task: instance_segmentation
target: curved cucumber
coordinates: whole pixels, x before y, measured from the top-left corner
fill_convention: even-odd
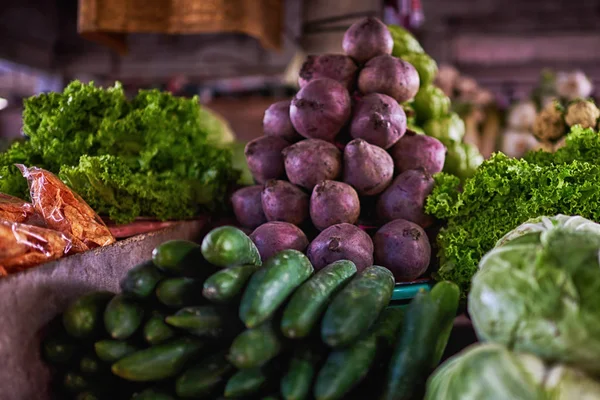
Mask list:
[[[222,310],[220,310],[213,306],[197,306],[193,307],[187,307],[180,310],[175,314],[165,318],[165,322],[169,325],[184,330],[197,336],[210,336],[217,337],[221,335],[228,324],[229,320],[235,319],[235,316],[229,316]]]
[[[319,271],[307,281],[300,286],[298,290],[294,293],[284,311],[281,323],[281,329],[284,335],[289,338],[302,338],[307,336],[318,322],[333,295],[347,282],[353,277],[356,272],[356,265],[352,262],[347,260],[343,260],[332,263]]]
[[[141,299],[146,299],[152,295],[158,282],[163,278],[163,274],[157,269],[152,261],[148,261],[134,267],[130,270],[129,270],[124,279],[119,283],[123,293]]]
[[[177,379],[175,384],[177,396],[185,398],[211,398],[215,391],[227,380],[230,375],[234,371],[234,367],[227,361],[225,352],[220,352],[205,359],[183,372]]]
[[[287,249],[280,252],[273,256],[266,262],[263,268],[266,271],[254,293],[246,292],[242,299],[242,304],[247,304],[247,312],[243,315],[242,319],[246,326],[250,328],[257,326],[270,318],[277,309],[297,287],[310,277],[314,270],[312,265],[307,257],[302,253],[296,250]]]
[[[246,288],[243,292],[242,298],[239,309],[239,317],[243,322],[248,314],[251,305],[251,301],[243,302],[244,298],[250,299],[254,298],[263,278],[266,274],[267,271],[266,268],[261,268],[254,273],[251,277]]]
[[[321,324],[321,336],[324,342],[333,347],[347,346],[358,339],[362,335],[367,332],[372,325],[377,319],[382,310],[387,306],[391,298],[395,282],[393,275],[388,269],[378,266],[371,266],[362,271],[344,288],[336,295],[326,311]]]
[[[241,370],[234,374],[227,382],[225,390],[225,397],[230,398],[234,398],[243,397],[254,394],[261,390],[265,385],[267,381],[267,376],[264,370],[260,368],[250,368]]]
[[[254,265],[240,265],[224,269],[213,274],[204,282],[203,293],[204,297],[215,302],[227,302],[236,298],[241,292],[246,283],[250,278],[252,274],[256,271],[258,267]]]
[[[161,315],[154,315],[146,322],[143,328],[143,335],[146,342],[151,345],[156,345],[162,343],[171,338],[175,336],[176,333],[174,329],[165,323],[164,319],[165,317]]]
[[[178,277],[176,278],[170,278],[162,280],[158,285],[156,289],[156,296],[161,303],[169,307],[178,308],[186,306],[202,304],[205,300],[202,296],[202,286],[201,282],[195,279],[186,277]]]
[[[122,293],[113,297],[106,307],[104,314],[104,321],[105,327],[110,336],[114,339],[120,340],[129,338],[141,325],[144,313],[142,305]]]
[[[294,354],[290,361],[288,369],[281,381],[280,390],[282,397],[286,400],[301,400],[309,398],[313,382],[317,372],[317,365],[320,359],[318,352],[307,347],[298,349]]]
[[[100,291],[83,295],[71,303],[67,308],[63,314],[63,324],[66,331],[70,336],[77,338],[88,338],[98,333],[101,329],[103,324],[102,318],[105,306],[113,296],[113,294],[105,291]]]
[[[165,273],[176,275],[181,275],[185,273],[188,268],[195,266],[199,266],[202,262],[201,247],[196,243],[185,240],[171,240],[161,244],[154,249],[152,253],[152,260],[155,266]]]
[[[102,340],[95,343],[94,347],[96,354],[101,361],[112,363],[130,354],[134,353],[139,350],[136,346],[124,341],[114,340]]]
[[[245,264],[261,265],[261,259],[258,250],[250,238],[243,232],[239,229],[231,226],[223,226],[214,229],[207,234],[202,242],[201,247],[202,254],[207,261],[214,265],[221,267],[227,267]]]
[[[429,293],[422,291],[417,294],[406,310],[404,327],[400,331],[397,344],[389,364],[383,398],[385,400],[407,400],[419,397],[422,393],[426,379],[439,362],[443,354],[458,307],[460,291],[455,284],[448,282],[438,282]]]
[[[112,372],[116,375],[126,380],[142,382],[147,381],[156,381],[172,377],[178,374],[187,362],[192,358],[198,355],[205,345],[197,339],[189,338],[182,338],[133,353],[112,365]]]
[[[280,339],[277,333],[270,322],[268,322],[256,328],[247,330],[238,335],[234,340],[230,347],[228,360],[239,369],[255,368],[263,366],[280,353],[282,346]]]

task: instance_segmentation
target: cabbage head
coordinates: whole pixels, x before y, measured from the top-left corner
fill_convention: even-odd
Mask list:
[[[483,163],[484,159],[476,146],[470,143],[458,142],[449,142],[445,144],[447,148],[447,152],[444,167],[444,172],[457,176],[463,182],[468,178],[472,177],[481,163]]]
[[[434,137],[439,140],[447,146],[452,142],[461,142],[465,134],[465,130],[466,130],[464,122],[456,113],[450,113],[449,115],[438,119],[430,119],[423,127],[427,135]]]
[[[424,51],[422,47],[417,40],[409,31],[404,28],[397,25],[388,25],[388,28],[392,36],[394,44],[392,55],[396,57],[401,57],[406,54],[411,53],[423,53]]]
[[[435,371],[428,381],[425,400],[538,400],[590,400],[600,398],[600,383],[578,370],[562,365],[547,366],[540,358],[530,354],[513,352],[500,344],[475,344],[448,360]]]
[[[421,87],[428,86],[432,84],[438,73],[438,65],[432,57],[425,53],[421,52],[415,53],[408,53],[400,55],[401,59],[410,63],[417,71],[419,76],[420,82]]]
[[[538,222],[533,221],[519,227],[500,240],[500,245],[491,250],[481,259],[478,271],[473,278],[468,307],[477,335],[481,340],[503,344],[514,350],[532,353],[546,360],[559,362],[575,366],[594,375],[600,375],[600,233],[594,223],[579,217],[558,216],[551,218],[540,218]]]
[[[430,85],[428,86],[422,86],[415,97],[413,103],[413,108],[415,111],[417,121],[422,122],[432,119],[437,119],[441,118],[449,112],[451,100],[444,93],[442,90],[435,86]]]

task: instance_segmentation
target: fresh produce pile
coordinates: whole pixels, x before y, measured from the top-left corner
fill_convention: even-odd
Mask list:
[[[473,280],[468,307],[477,335],[486,344],[476,344],[449,360],[437,370],[429,380],[426,399],[437,400],[515,399],[530,400],[548,399],[563,400],[600,398],[600,269],[600,225],[580,216],[557,215],[553,217],[538,217],[527,222],[506,234],[482,259]]]
[[[435,177],[436,185],[427,201],[426,211],[439,219],[447,219],[447,226],[442,229],[438,236],[440,263],[437,278],[456,282],[461,288],[464,295],[468,292],[472,278],[483,255],[492,248],[500,238],[516,226],[538,216],[559,214],[578,215],[600,222],[600,163],[600,137],[597,131],[574,126],[566,140],[566,145],[555,153],[540,151],[530,153],[522,159],[510,158],[501,153],[495,154],[491,159],[484,162],[473,177],[468,179],[462,190],[456,177],[442,173]]]
[[[436,138],[407,131],[407,117],[400,103],[412,100],[419,90],[420,74],[409,62],[391,55],[394,44],[392,35],[386,26],[376,18],[366,18],[352,25],[345,34],[342,46],[346,55],[330,54],[308,57],[300,72],[299,82],[301,89],[292,100],[275,103],[266,110],[263,123],[265,135],[247,144],[245,151],[248,165],[257,185],[238,190],[232,198],[234,212],[241,225],[254,231],[250,235],[264,260],[285,248],[305,252],[317,271],[337,260],[351,260],[360,272],[375,263],[391,270],[397,281],[411,281],[422,275],[430,264],[431,248],[428,236],[424,229],[432,227],[434,219],[424,213],[424,204],[434,185],[432,174],[442,171],[447,148]],[[376,229],[372,238],[360,225]],[[431,84],[431,76],[421,73],[426,84]]]
[[[420,80],[420,87],[413,100],[403,103],[408,115],[407,125],[409,130],[434,137],[441,141],[447,148],[446,159],[443,165],[443,171],[457,176],[463,180],[473,175],[476,169],[483,161],[483,157],[475,145],[463,142],[465,134],[465,124],[458,114],[452,111],[450,98],[438,87],[433,84],[438,72],[438,66],[434,59],[426,53],[412,34],[400,26],[390,25],[388,27],[392,35],[394,43],[392,55],[408,62],[417,70]]]
[[[430,292],[420,291],[406,309],[388,307],[394,285],[393,275],[385,268],[371,265],[359,272],[353,262],[345,260],[336,261],[316,272],[306,256],[295,250],[285,250],[274,255],[263,264],[258,251],[248,236],[236,228],[225,226],[212,230],[200,245],[184,241],[168,241],[155,249],[152,260],[131,269],[121,283],[122,293],[92,292],[73,301],[52,326],[42,346],[43,357],[54,367],[56,388],[61,391],[61,399],[181,399],[185,398],[304,399],[411,399],[422,394],[427,377],[440,361],[449,337],[459,300],[458,286],[448,282],[439,282]]]
[[[27,183],[14,164],[21,164],[43,168],[55,174],[86,201],[96,212],[118,223],[132,222],[137,216],[154,217],[163,220],[189,218],[204,209],[217,209],[224,204],[228,188],[239,177],[239,172],[233,169],[230,150],[217,143],[224,132],[222,123],[199,105],[197,98],[187,99],[156,90],[142,90],[131,100],[127,100],[121,84],[105,89],[74,81],[61,93],[46,93],[27,99],[24,104],[23,128],[28,140],[14,144],[5,152],[0,154],[0,193],[28,199]]]

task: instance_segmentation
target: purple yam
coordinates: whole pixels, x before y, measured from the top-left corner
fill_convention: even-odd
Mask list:
[[[339,54],[324,54],[322,55],[309,55],[302,66],[299,74],[298,83],[300,88],[304,87],[307,83],[315,79],[324,78],[329,78],[339,82],[346,87],[346,90],[353,91],[356,81],[358,67],[350,57]]]
[[[349,260],[355,263],[358,271],[361,271],[373,264],[373,243],[368,234],[356,226],[348,223],[341,223],[343,224],[334,225],[322,231],[310,244],[307,251],[307,255],[316,270],[318,270],[335,261],[342,260]]]
[[[349,185],[342,182],[327,180],[321,182],[314,187],[310,200],[310,217],[315,227],[321,231],[333,225],[344,223],[355,224],[360,214],[360,201],[357,192]]]
[[[309,244],[308,239],[301,229],[294,225],[286,222],[272,221],[264,224],[256,228],[249,236],[256,246],[261,256],[263,262],[275,254],[283,250],[292,249],[304,252]]]
[[[425,214],[424,207],[426,199],[432,191],[434,184],[432,176],[421,169],[417,170],[408,170],[402,173],[395,178],[390,186],[383,192],[379,198],[376,206],[378,215],[380,219],[386,222],[398,219],[404,219],[415,223],[425,228],[431,225],[434,220],[431,216]]]
[[[291,100],[285,100],[274,103],[266,109],[263,119],[263,135],[279,137],[291,143],[295,142],[302,139],[302,136],[296,132],[291,122],[289,110],[291,104]]]
[[[317,183],[324,180],[334,180],[340,176],[342,168],[342,153],[334,144],[318,139],[307,139],[290,146],[283,151],[285,169],[288,179],[293,183],[311,191]]]
[[[403,109],[396,100],[387,95],[376,93],[371,93],[361,98],[356,104],[350,127],[350,133],[353,138],[358,138],[363,139],[372,144],[387,149],[394,145],[405,134],[407,124],[406,115]]]
[[[253,186],[245,187],[234,192],[231,199],[232,200],[233,212],[238,222],[243,226],[252,229],[254,229],[267,221],[262,208],[262,203],[261,196],[263,188],[262,185],[257,185]]]
[[[281,221],[290,223],[296,225],[300,225],[308,218],[309,212],[309,196],[300,188],[289,182],[278,180],[271,180],[266,183],[261,195],[261,200],[264,214],[265,214],[267,221]]]
[[[386,224],[379,229],[373,238],[375,258],[376,263],[389,269],[394,275],[397,282],[414,280],[423,274],[427,269],[429,265],[431,256],[431,248],[429,240],[425,232],[419,225],[403,219],[397,219]]]
[[[362,94],[379,93],[387,95],[402,103],[411,99],[418,93],[420,83],[418,73],[414,67],[409,63],[398,58],[387,55],[382,55],[369,60],[359,74],[358,83],[358,89]]]
[[[387,27],[383,22],[376,18],[372,17],[367,17],[353,24],[344,34],[342,46],[345,53],[361,64],[376,56],[392,53],[394,44],[392,36]]]
[[[260,184],[264,183],[268,180],[281,178],[285,175],[285,171],[283,159],[282,150],[291,144],[280,137],[264,136],[253,140],[248,143],[245,148],[245,154],[248,167],[254,178]]]
[[[344,149],[344,165],[343,180],[355,188],[359,195],[364,196],[369,196],[378,194],[384,191],[392,181],[394,169],[392,157],[386,151],[379,147],[370,144],[362,139],[356,139],[348,143]]]
[[[395,171],[398,174],[410,169],[417,169],[421,168],[431,175],[442,171],[444,165],[446,154],[446,148],[438,139],[425,135],[417,134],[409,130],[389,151],[394,161]]]

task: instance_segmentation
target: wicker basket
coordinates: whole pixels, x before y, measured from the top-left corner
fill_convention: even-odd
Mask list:
[[[238,32],[250,35],[258,39],[264,47],[277,50],[281,49],[281,36],[283,21],[283,9],[282,0],[79,0],[78,32],[84,37],[108,46],[122,54],[127,53],[126,34],[131,33],[195,34],[204,33]]]

